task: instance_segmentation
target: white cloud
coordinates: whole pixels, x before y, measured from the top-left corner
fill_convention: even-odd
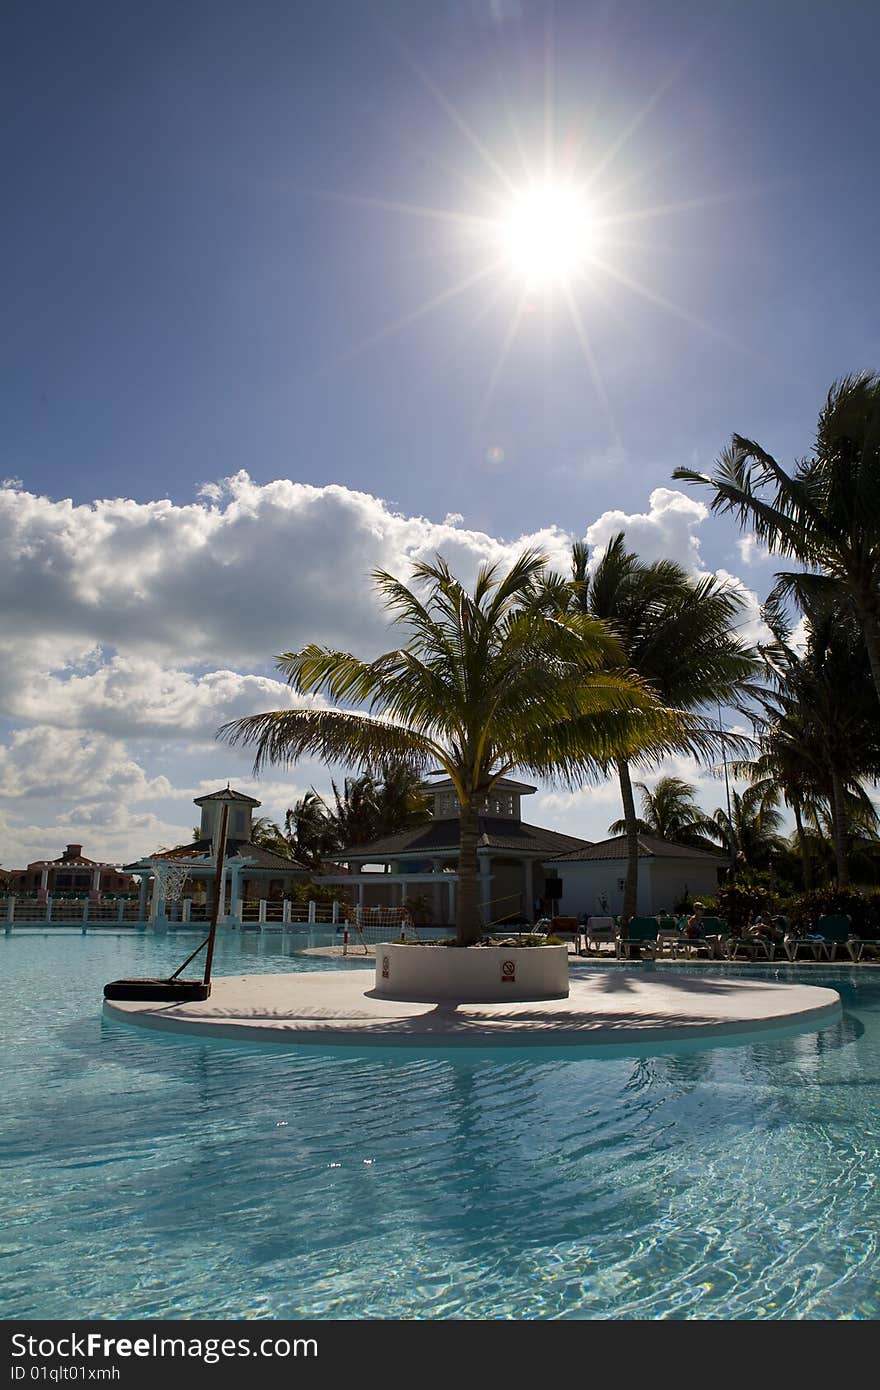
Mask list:
[[[81,839],[91,856],[119,861],[189,837],[196,814],[191,799],[227,780],[262,800],[261,813],[277,819],[311,783],[326,793],[331,774],[314,762],[254,783],[249,752],[218,746],[213,735],[220,724],[241,715],[300,703],[272,671],[273,656],[312,640],[373,655],[397,641],[367,576],[377,566],[407,578],[412,562],[442,553],[466,583],[484,560],[507,564],[526,544],[546,551],[555,570],[569,571],[571,535],[555,526],[504,539],[465,528],[460,513],[449,513],[442,522],[401,514],[381,499],[340,486],[316,487],[283,479],[257,485],[242,471],[228,480],[206,483],[190,505],[119,498],[82,506],[33,495],[17,485],[0,491],[0,710],[15,725],[0,750],[0,786],[12,808],[0,823],[0,861],[18,865]],[[586,530],[589,544],[598,549],[620,528],[644,560],[670,555],[702,573],[699,533],[707,508],[682,493],[661,487],[652,492],[646,513],[606,512]],[[537,796],[526,814],[539,822],[598,839],[618,813],[614,784],[567,797],[549,792]],[[746,589],[748,624],[757,623],[757,598]]]
[[[738,637],[745,642],[752,644],[770,641],[773,636],[761,617],[761,602],[756,593],[747,587],[739,577],[722,568],[713,572],[716,578],[732,590],[738,593],[743,602],[743,607],[736,624]]]
[[[39,653],[76,654],[95,646],[150,656],[164,664],[268,664],[274,654],[314,640],[365,651],[375,650],[387,637],[385,617],[367,575],[378,566],[406,577],[412,561],[442,552],[466,580],[486,558],[504,561],[528,544],[546,546],[558,560],[568,543],[564,532],[552,527],[507,542],[462,527],[453,517],[439,525],[421,517],[404,517],[371,495],[334,485],[321,488],[284,480],[258,485],[244,472],[202,491],[202,500],[182,507],[165,500],[144,503],[118,499],[77,506],[24,492],[0,492],[0,587],[6,598],[0,617],[0,640],[11,654],[32,645],[31,633],[39,634]]]
[[[766,563],[774,558],[764,545],[760,542],[754,533],[749,533],[737,539],[736,543],[742,562],[747,565]]]
[[[198,675],[162,665],[159,661],[130,654],[117,654],[98,666],[88,660],[75,666],[72,662],[59,672],[47,672],[39,681],[25,682],[7,694],[7,713],[18,719],[34,720],[66,728],[87,728],[124,737],[169,737],[199,739],[212,744],[217,726],[229,720],[270,708],[298,707],[325,703],[318,697],[297,697],[285,683],[269,677],[219,670]]]
[[[648,563],[664,558],[675,559],[688,568],[703,568],[697,529],[709,514],[704,504],[679,491],[663,487],[654,489],[650,495],[648,512],[627,514],[621,510],[605,511],[588,529],[586,535],[589,546],[596,552],[602,552],[616,533],[624,531],[627,548]]]
[[[127,803],[169,796],[173,788],[165,776],[151,777],[131,756],[123,741],[100,734],[83,734],[45,725],[37,725],[12,732],[6,746],[0,746],[0,795],[9,798],[48,798],[59,800],[70,796],[89,803],[109,796]]]

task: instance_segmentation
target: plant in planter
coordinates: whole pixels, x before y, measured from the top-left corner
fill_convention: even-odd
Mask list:
[[[407,643],[372,660],[312,644],[278,658],[277,665],[297,694],[327,695],[333,702],[361,707],[286,709],[250,716],[224,725],[218,736],[255,748],[254,774],[266,766],[315,756],[356,769],[368,769],[384,761],[402,760],[423,773],[438,767],[453,783],[459,802],[460,828],[456,936],[461,947],[477,943],[483,931],[478,892],[478,846],[481,810],[496,781],[517,769],[575,787],[615,759],[672,749],[694,751],[712,735],[702,719],[667,707],[626,665],[618,641],[601,621],[585,613],[549,611],[544,591],[546,556],[527,549],[504,574],[494,565],[482,565],[469,593],[442,559],[414,564],[416,590],[381,569],[372,575],[393,620],[410,630]]]

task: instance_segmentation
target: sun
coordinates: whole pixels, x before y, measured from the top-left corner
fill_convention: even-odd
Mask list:
[[[545,182],[533,184],[513,198],[499,225],[501,249],[505,263],[532,287],[567,286],[587,268],[595,241],[594,217],[585,195],[575,186],[562,183]]]

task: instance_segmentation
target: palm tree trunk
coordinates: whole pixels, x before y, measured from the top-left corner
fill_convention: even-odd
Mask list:
[[[862,626],[864,638],[866,645],[873,679],[878,697],[880,700],[880,634],[876,617],[872,612],[862,612]]]
[[[799,801],[793,801],[793,809],[802,864],[803,891],[806,893],[812,891],[812,863],[808,841],[804,829]]]
[[[482,928],[478,890],[478,871],[477,848],[479,826],[478,815],[472,804],[462,801],[460,812],[460,842],[458,868],[458,885],[456,927],[457,943],[461,946],[468,946],[479,940],[482,934]]]
[[[843,781],[838,771],[832,769],[832,795],[831,804],[832,836],[835,856],[837,882],[839,889],[849,885],[849,873],[846,849],[846,814],[844,802],[844,790]]]
[[[617,765],[626,825],[627,855],[627,868],[621,924],[625,926],[637,912],[638,878],[638,824],[628,763],[626,759],[620,759]]]

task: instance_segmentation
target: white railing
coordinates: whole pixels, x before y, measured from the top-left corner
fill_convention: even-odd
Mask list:
[[[47,896],[46,900],[32,896],[18,897],[11,895],[0,901],[0,919],[8,935],[15,927],[37,926],[79,927],[83,930],[118,926],[129,927],[161,924],[163,930],[172,926],[198,926],[210,922],[210,907],[203,902],[194,902],[189,899],[164,903],[164,913],[157,917],[152,916],[150,901],[142,912],[138,899],[104,899],[97,901]],[[236,901],[225,920],[229,924],[281,930],[301,924],[335,925],[345,920],[350,911],[345,904],[248,899]]]

